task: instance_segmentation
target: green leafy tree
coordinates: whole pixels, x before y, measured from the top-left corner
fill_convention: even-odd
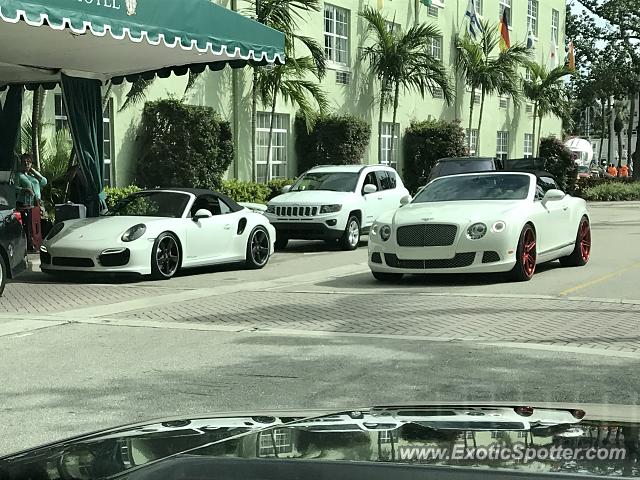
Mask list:
[[[536,151],[539,151],[539,140],[542,120],[546,115],[553,114],[563,119],[567,119],[570,115],[570,107],[566,99],[567,96],[563,79],[572,73],[566,66],[559,66],[549,71],[544,65],[533,62],[528,62],[527,67],[530,73],[530,80],[524,79],[522,83],[522,88],[523,94],[527,99],[533,103],[533,111],[532,130],[534,142],[536,146]],[[537,139],[536,137],[536,121],[538,124]]]
[[[481,95],[480,110],[478,122],[478,152],[480,148],[481,129],[486,95],[505,95],[511,97],[514,103],[518,105],[521,97],[519,67],[525,65],[529,58],[530,52],[523,43],[516,44],[503,51],[499,49],[500,37],[497,26],[488,22],[483,22],[481,36],[478,42],[472,39],[468,33],[463,36],[456,36],[456,68],[458,73],[472,91],[469,108],[469,130],[472,130],[473,120],[475,91],[480,89]],[[471,135],[468,136],[468,146],[470,149]]]
[[[442,62],[432,55],[430,46],[433,39],[442,36],[437,27],[425,24],[414,25],[405,32],[399,29],[389,27],[390,22],[377,10],[367,7],[359,14],[367,21],[367,33],[374,40],[362,49],[362,58],[368,61],[371,73],[377,78],[380,84],[380,105],[378,127],[378,138],[381,138],[382,121],[384,108],[389,102],[388,96],[392,95],[393,115],[392,126],[396,124],[397,113],[399,102],[400,91],[417,91],[423,99],[428,91],[432,96],[437,89],[441,90],[447,103],[453,100],[453,92],[447,71]],[[394,135],[391,135],[390,156],[393,157],[394,145]]]

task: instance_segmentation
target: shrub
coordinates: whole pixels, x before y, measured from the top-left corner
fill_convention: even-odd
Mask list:
[[[412,122],[405,132],[404,142],[405,158],[404,178],[406,187],[414,193],[423,183],[438,159],[448,157],[458,157],[467,155],[464,132],[458,122],[453,122],[434,120],[428,120],[419,122]]]
[[[326,164],[335,165],[363,164],[364,155],[368,148],[371,134],[371,128],[369,124],[358,117],[350,115],[324,115],[317,118],[314,123],[311,131],[307,131],[306,124],[299,114],[295,120],[296,136],[296,149],[298,161],[299,172],[303,172],[314,166]]]
[[[233,199],[237,202],[266,203],[271,192],[270,187],[264,184],[251,182],[245,182],[234,179],[223,181],[221,186],[220,191]]]
[[[586,200],[595,201],[629,201],[640,200],[640,182],[616,181],[608,181],[588,188],[583,192],[583,196]]]
[[[545,162],[544,169],[555,177],[563,191],[572,194],[576,188],[577,168],[574,155],[561,141],[553,137],[549,137],[541,140],[540,149],[540,156]]]
[[[143,143],[142,154],[137,163],[137,183],[144,187],[184,187],[219,188],[223,175],[231,164],[234,154],[230,123],[221,120],[211,107],[188,105],[180,101],[170,99],[146,103],[142,115]]]
[[[295,181],[295,179],[273,179],[266,184],[271,190],[268,197],[267,196],[267,201],[281,194],[283,186],[292,185]]]
[[[141,190],[137,185],[131,185],[126,187],[121,188],[109,187],[105,187],[106,201],[108,208],[111,209],[121,200],[126,197]]]
[[[607,178],[597,177],[586,177],[584,178],[580,178],[577,180],[576,187],[572,195],[580,197],[584,197],[585,191],[593,187],[609,183],[630,183],[634,180],[630,177]]]

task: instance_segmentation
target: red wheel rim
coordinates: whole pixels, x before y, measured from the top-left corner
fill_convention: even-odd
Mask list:
[[[589,260],[591,247],[591,238],[590,225],[587,219],[583,219],[580,226],[579,235],[579,241],[581,253],[582,258],[585,262]]]
[[[522,263],[524,272],[527,277],[532,277],[535,271],[537,254],[536,249],[536,240],[534,232],[531,228],[527,228],[525,232],[524,237],[522,255]]]

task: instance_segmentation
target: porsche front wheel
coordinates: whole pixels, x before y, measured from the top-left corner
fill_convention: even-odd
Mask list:
[[[153,246],[151,258],[151,268],[153,278],[160,280],[167,280],[173,277],[180,267],[181,254],[176,237],[171,232],[163,232],[156,240]]]
[[[530,281],[535,272],[537,259],[536,237],[536,233],[532,225],[528,224],[523,229],[520,236],[516,253],[516,263],[511,272],[512,279],[516,281]]]
[[[261,226],[257,226],[251,233],[247,244],[246,259],[246,264],[249,269],[262,269],[268,262],[270,254],[271,241],[267,230]]]

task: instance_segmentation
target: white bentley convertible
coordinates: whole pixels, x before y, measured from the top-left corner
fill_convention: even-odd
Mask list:
[[[55,225],[44,240],[40,254],[42,271],[52,273],[60,271],[113,272],[150,274],[159,279],[170,279],[179,269],[224,263],[243,262],[250,268],[263,268],[274,250],[276,232],[264,215],[250,211],[224,195],[208,190],[188,189],[142,190],[125,198],[107,216],[67,221]]]
[[[538,264],[557,259],[565,266],[583,266],[588,262],[591,250],[591,237],[589,216],[585,201],[563,193],[549,173],[492,172],[457,175],[438,178],[419,191],[415,198],[405,197],[402,207],[384,214],[374,223],[369,240],[369,266],[375,278],[388,281],[401,279],[403,274],[477,272],[510,272],[513,280],[524,281],[531,279]]]

